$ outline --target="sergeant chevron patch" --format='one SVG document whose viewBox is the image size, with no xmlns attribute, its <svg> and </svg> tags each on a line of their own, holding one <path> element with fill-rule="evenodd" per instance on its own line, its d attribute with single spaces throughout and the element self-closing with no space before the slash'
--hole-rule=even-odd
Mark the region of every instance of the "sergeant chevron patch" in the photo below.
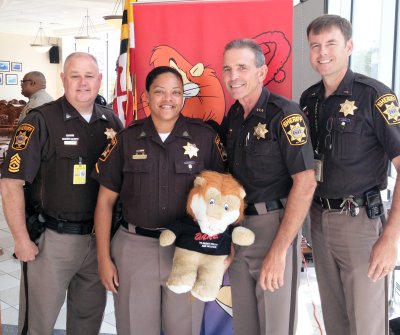
<svg viewBox="0 0 400 335">
<path fill-rule="evenodd" d="M 16 173 L 19 172 L 20 168 L 20 165 L 21 159 L 18 153 L 16 153 L 11 157 L 8 169 L 8 171 L 12 173 Z"/>
</svg>

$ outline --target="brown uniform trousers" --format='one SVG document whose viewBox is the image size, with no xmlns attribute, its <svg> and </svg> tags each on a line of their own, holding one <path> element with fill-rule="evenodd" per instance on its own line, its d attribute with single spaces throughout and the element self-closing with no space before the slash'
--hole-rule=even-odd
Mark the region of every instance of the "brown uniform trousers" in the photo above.
<svg viewBox="0 0 400 335">
<path fill-rule="evenodd" d="M 111 254 L 117 268 L 119 280 L 118 294 L 114 295 L 114 299 L 117 331 L 118 335 L 160 335 L 161 328 L 165 335 L 199 335 L 203 316 L 204 303 L 191 297 L 190 294 L 177 294 L 169 290 L 166 285 L 172 266 L 174 247 L 160 247 L 159 239 L 137 235 L 131 230 L 132 225 L 129 226 L 130 231 L 121 226 L 112 240 Z"/>
<path fill-rule="evenodd" d="M 381 280 L 374 283 L 367 277 L 370 256 L 372 248 L 382 231 L 382 223 L 380 218 L 374 219 L 369 219 L 366 214 L 365 208 L 360 208 L 359 214 L 353 217 L 340 210 L 331 210 L 323 209 L 317 202 L 313 202 L 310 212 L 313 254 L 322 307 L 324 322 L 327 335 L 381 335 L 388 334 L 388 310 L 387 279 Z"/>
<path fill-rule="evenodd" d="M 66 293 L 68 289 L 66 334 L 75 335 L 98 335 L 101 326 L 106 300 L 106 292 L 98 276 L 96 252 L 96 241 L 93 235 L 82 235 L 60 234 L 50 229 L 46 229 L 39 239 L 39 253 L 34 261 L 22 263 L 22 268 L 19 313 L 19 334 L 40 335 L 51 335 L 60 310 L 65 300 Z M 26 327 L 25 322 L 29 322 L 28 333 Z M 26 300 L 26 286 L 28 291 Z"/>
<path fill-rule="evenodd" d="M 232 289 L 233 321 L 234 335 L 293 335 L 296 329 L 297 309 L 297 290 L 299 283 L 299 278 L 301 261 L 300 252 L 300 239 L 298 235 L 287 252 L 283 287 L 273 292 L 263 291 L 259 283 L 260 268 L 263 260 L 279 228 L 283 210 L 275 210 L 263 215 L 247 216 L 243 225 L 255 232 L 255 241 L 253 245 L 246 247 L 235 246 L 235 257 L 229 269 L 230 278 Z"/>
</svg>

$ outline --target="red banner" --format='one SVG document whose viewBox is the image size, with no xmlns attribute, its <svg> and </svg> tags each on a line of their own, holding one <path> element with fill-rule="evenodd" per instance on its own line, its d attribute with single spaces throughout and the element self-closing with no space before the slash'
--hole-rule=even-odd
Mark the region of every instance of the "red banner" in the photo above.
<svg viewBox="0 0 400 335">
<path fill-rule="evenodd" d="M 290 99 L 292 92 L 292 61 L 291 57 L 293 4 L 293 0 L 262 0 L 258 1 L 208 1 L 168 3 L 134 3 L 135 41 L 135 60 L 137 103 L 137 117 L 142 118 L 150 113 L 145 96 L 145 77 L 153 67 L 163 65 L 176 67 L 183 76 L 185 101 L 182 113 L 187 116 L 200 118 L 204 120 L 214 120 L 219 123 L 233 102 L 225 88 L 221 76 L 224 46 L 231 40 L 239 38 L 255 38 L 263 49 L 268 67 L 268 74 L 264 84 L 272 91 Z M 216 301 L 206 305 L 201 335 L 232 335 L 232 303 L 230 293 L 229 277 L 225 277 L 224 284 Z"/>
<path fill-rule="evenodd" d="M 264 84 L 273 92 L 291 98 L 292 81 L 291 58 L 293 0 L 263 0 L 261 1 L 212 1 L 169 3 L 134 3 L 135 41 L 136 55 L 135 62 L 138 104 L 138 118 L 148 115 L 149 111 L 145 95 L 145 77 L 153 67 L 163 65 L 173 66 L 180 70 L 185 84 L 184 91 L 185 101 L 182 113 L 187 116 L 200 118 L 204 120 L 212 119 L 220 123 L 226 111 L 233 102 L 225 90 L 221 77 L 224 46 L 234 38 L 255 38 L 264 50 L 268 67 L 268 74 Z"/>
</svg>

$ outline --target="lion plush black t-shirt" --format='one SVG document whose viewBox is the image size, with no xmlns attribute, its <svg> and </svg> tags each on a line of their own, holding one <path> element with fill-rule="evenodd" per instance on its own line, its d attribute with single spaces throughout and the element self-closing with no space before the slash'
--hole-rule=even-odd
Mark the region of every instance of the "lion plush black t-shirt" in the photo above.
<svg viewBox="0 0 400 335">
<path fill-rule="evenodd" d="M 185 249 L 194 251 L 205 254 L 218 256 L 225 255 L 229 255 L 230 253 L 232 237 L 232 231 L 234 227 L 230 226 L 222 233 L 211 236 L 201 232 L 199 225 L 190 217 L 186 217 L 167 226 L 167 229 L 171 229 L 177 237 L 175 242 L 175 246 Z"/>
</svg>

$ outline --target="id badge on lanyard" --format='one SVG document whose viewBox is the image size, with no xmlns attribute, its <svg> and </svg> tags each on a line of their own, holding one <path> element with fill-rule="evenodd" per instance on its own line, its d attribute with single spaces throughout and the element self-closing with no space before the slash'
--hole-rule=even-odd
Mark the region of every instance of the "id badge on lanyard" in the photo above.
<svg viewBox="0 0 400 335">
<path fill-rule="evenodd" d="M 79 157 L 79 162 L 78 164 L 74 164 L 73 173 L 73 184 L 76 185 L 81 185 L 86 183 L 86 164 L 82 164 L 82 157 Z"/>
<path fill-rule="evenodd" d="M 322 182 L 323 180 L 323 155 L 315 153 L 314 154 L 314 168 L 316 176 L 316 180 L 319 182 Z"/>
</svg>

